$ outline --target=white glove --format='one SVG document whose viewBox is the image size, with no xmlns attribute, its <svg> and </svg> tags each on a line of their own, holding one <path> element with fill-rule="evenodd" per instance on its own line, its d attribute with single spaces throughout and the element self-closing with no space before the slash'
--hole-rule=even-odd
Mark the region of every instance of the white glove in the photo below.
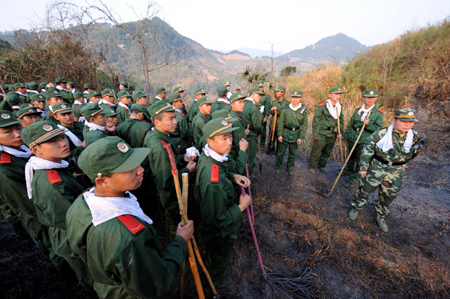
<svg viewBox="0 0 450 299">
<path fill-rule="evenodd" d="M 198 157 L 199 155 L 199 151 L 194 147 L 189 147 L 191 148 L 187 148 L 186 151 L 185 158 L 190 159 L 192 158 L 190 157 Z"/>
</svg>

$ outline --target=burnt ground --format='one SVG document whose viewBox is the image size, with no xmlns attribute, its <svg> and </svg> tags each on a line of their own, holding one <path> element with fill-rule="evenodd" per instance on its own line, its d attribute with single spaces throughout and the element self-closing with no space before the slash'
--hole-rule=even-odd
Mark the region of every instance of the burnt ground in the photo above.
<svg viewBox="0 0 450 299">
<path fill-rule="evenodd" d="M 371 195 L 370 202 L 360 213 L 356 222 L 347 218 L 351 197 L 356 188 L 350 190 L 343 187 L 346 177 L 340 180 L 333 194 L 329 199 L 303 188 L 313 188 L 314 183 L 330 190 L 340 168 L 340 163 L 329 161 L 327 175 L 319 172 L 312 176 L 306 169 L 308 157 L 298 155 L 294 177 L 289 177 L 285 169 L 279 176 L 275 174 L 275 156 L 262 154 L 263 173 L 259 173 L 258 164 L 255 168 L 256 177 L 252 183 L 256 227 L 259 244 L 266 271 L 296 277 L 306 269 L 312 269 L 316 296 L 326 298 L 450 298 L 450 258 L 449 253 L 450 188 L 448 183 L 450 178 L 449 142 L 450 132 L 448 125 L 431 119 L 417 124 L 416 129 L 426 133 L 427 143 L 423 151 L 409 168 L 402 191 L 392 205 L 392 215 L 387 218 L 389 233 L 383 233 L 377 226 L 373 204 L 377 197 L 375 193 Z M 3 218 L 0 222 L 0 298 L 86 298 L 84 292 L 74 279 L 62 279 L 32 243 L 16 240 Z M 270 298 L 273 293 L 262 277 L 245 214 L 243 214 L 243 224 L 231 265 L 227 272 L 234 282 L 230 287 L 220 290 L 220 298 Z M 184 298 L 197 298 L 192 276 L 187 265 Z M 161 236 L 163 245 L 168 245 L 164 238 L 164 227 L 153 214 L 157 229 Z M 196 227 L 196 238 L 202 251 L 204 247 L 201 227 Z M 203 283 L 207 297 L 212 294 L 203 276 Z M 178 284 L 173 289 L 178 295 Z M 195 210 L 195 203 L 190 206 Z"/>
</svg>

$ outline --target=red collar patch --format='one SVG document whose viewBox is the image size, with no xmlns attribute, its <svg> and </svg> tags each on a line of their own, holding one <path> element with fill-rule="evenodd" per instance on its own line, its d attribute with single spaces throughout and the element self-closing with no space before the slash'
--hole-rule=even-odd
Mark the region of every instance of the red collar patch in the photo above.
<svg viewBox="0 0 450 299">
<path fill-rule="evenodd" d="M 0 160 L 0 164 L 10 164 L 11 162 L 11 156 L 9 154 L 3 153 L 5 154 L 1 154 Z"/>
<path fill-rule="evenodd" d="M 219 182 L 219 166 L 215 164 L 214 163 L 211 167 L 211 176 L 210 181 L 213 182 Z"/>
</svg>

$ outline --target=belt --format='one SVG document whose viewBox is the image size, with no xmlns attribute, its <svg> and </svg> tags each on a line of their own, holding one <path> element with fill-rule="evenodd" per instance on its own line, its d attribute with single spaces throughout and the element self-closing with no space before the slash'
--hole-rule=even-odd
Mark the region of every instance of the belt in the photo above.
<svg viewBox="0 0 450 299">
<path fill-rule="evenodd" d="M 284 126 L 284 128 L 290 131 L 295 131 L 300 129 L 300 127 L 294 127 Z"/>
<path fill-rule="evenodd" d="M 327 127 L 326 130 L 332 130 L 336 127 Z"/>
<path fill-rule="evenodd" d="M 403 165 L 407 163 L 409 161 L 400 162 L 396 162 L 388 161 L 381 157 L 376 155 L 375 155 L 372 157 L 384 164 L 390 166 L 394 166 Z"/>
<path fill-rule="evenodd" d="M 358 132 L 361 131 L 361 128 L 355 128 L 354 126 L 353 130 L 354 128 L 354 131 Z"/>
</svg>

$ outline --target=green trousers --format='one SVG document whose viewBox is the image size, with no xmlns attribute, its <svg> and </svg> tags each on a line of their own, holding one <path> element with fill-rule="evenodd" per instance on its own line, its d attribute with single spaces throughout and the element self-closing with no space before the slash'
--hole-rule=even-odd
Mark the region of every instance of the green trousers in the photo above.
<svg viewBox="0 0 450 299">
<path fill-rule="evenodd" d="M 263 121 L 262 126 L 262 132 L 260 136 L 260 144 L 261 148 L 265 147 L 266 142 L 267 126 L 268 122 L 266 120 L 265 124 Z"/>
<path fill-rule="evenodd" d="M 344 170 L 345 172 L 349 174 L 349 183 L 356 182 L 360 179 L 359 178 L 358 174 L 360 166 L 359 165 L 361 154 L 362 151 L 364 147 L 363 143 L 357 145 L 356 146 Z M 354 145 L 354 143 L 348 142 L 348 148 L 351 150 Z"/>
<path fill-rule="evenodd" d="M 323 135 L 320 135 L 320 139 L 316 140 L 314 139 L 308 167 L 313 169 L 317 167 L 322 168 L 326 167 L 328 160 L 333 150 L 336 139 L 336 134 L 331 137 L 327 137 Z"/>
<path fill-rule="evenodd" d="M 292 171 L 294 169 L 295 159 L 299 147 L 296 142 L 288 142 L 284 141 L 278 143 L 277 158 L 277 169 L 281 169 L 283 160 L 283 158 L 287 150 L 289 149 L 289 154 L 287 162 L 287 169 L 288 171 Z"/>
<path fill-rule="evenodd" d="M 206 266 L 213 282 L 215 286 L 216 285 L 221 283 L 223 279 L 223 276 L 230 262 L 234 252 L 234 246 L 237 239 L 237 233 L 234 233 L 225 237 L 213 237 L 209 239 L 207 246 L 208 246 L 207 255 Z"/>
<path fill-rule="evenodd" d="M 248 136 L 246 139 L 249 144 L 249 146 L 246 152 L 247 152 L 248 158 L 248 162 L 249 176 L 253 177 L 252 176 L 254 167 L 255 167 L 256 163 L 256 158 L 258 151 L 258 137 L 256 136 Z"/>
</svg>

